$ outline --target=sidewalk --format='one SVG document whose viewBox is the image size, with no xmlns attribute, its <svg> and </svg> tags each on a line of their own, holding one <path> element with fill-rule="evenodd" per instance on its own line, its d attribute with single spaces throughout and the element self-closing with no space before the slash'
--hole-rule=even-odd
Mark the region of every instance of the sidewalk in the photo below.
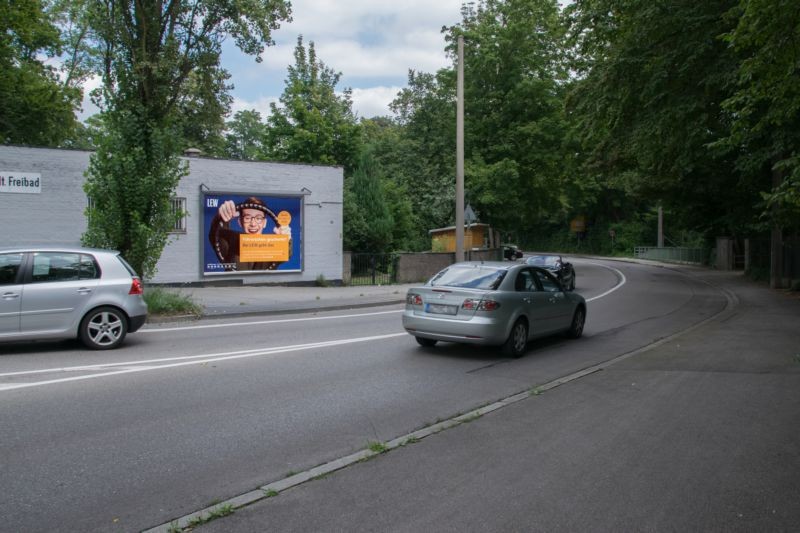
<svg viewBox="0 0 800 533">
<path fill-rule="evenodd" d="M 181 293 L 190 296 L 204 307 L 203 318 L 217 318 L 242 316 L 254 314 L 267 314 L 345 309 L 356 308 L 377 305 L 389 305 L 403 303 L 408 288 L 419 284 L 400 284 L 398 285 L 321 287 L 313 286 L 253 286 L 188 288 L 180 289 Z"/>
</svg>

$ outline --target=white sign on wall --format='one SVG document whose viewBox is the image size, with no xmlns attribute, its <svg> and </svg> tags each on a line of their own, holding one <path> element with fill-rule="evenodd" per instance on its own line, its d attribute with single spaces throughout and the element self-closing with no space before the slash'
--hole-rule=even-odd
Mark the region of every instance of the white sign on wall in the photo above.
<svg viewBox="0 0 800 533">
<path fill-rule="evenodd" d="M 41 193 L 41 174 L 37 173 L 31 173 L 8 171 L 4 171 L 0 170 L 0 193 L 23 193 L 36 194 Z"/>
</svg>

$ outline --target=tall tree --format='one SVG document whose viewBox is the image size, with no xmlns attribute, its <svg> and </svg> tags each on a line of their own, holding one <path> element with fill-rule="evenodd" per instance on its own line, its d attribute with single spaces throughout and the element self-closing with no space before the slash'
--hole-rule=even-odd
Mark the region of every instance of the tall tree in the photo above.
<svg viewBox="0 0 800 533">
<path fill-rule="evenodd" d="M 60 34 L 43 0 L 5 0 L 0 3 L 0 27 L 4 28 L 0 36 L 0 142 L 55 146 L 71 136 L 77 124 L 74 114 L 82 96 L 80 89 L 73 85 L 62 83 L 55 68 L 44 63 L 42 57 L 52 58 L 61 52 Z"/>
<path fill-rule="evenodd" d="M 783 286 L 782 257 L 783 233 L 787 230 L 797 232 L 800 228 L 800 12 L 795 2 L 784 0 L 751 0 L 741 2 L 729 15 L 738 22 L 727 38 L 742 58 L 739 65 L 735 91 L 724 104 L 733 120 L 730 138 L 725 141 L 737 153 L 737 164 L 742 173 L 761 177 L 763 204 L 762 217 L 771 224 L 771 286 L 776 287 Z"/>
<path fill-rule="evenodd" d="M 236 159 L 251 160 L 263 159 L 265 155 L 265 148 L 264 143 L 266 135 L 266 125 L 262 122 L 260 113 L 255 110 L 245 110 L 236 112 L 233 119 L 226 124 L 228 132 L 226 136 L 226 156 Z"/>
<path fill-rule="evenodd" d="M 187 171 L 178 158 L 183 148 L 179 110 L 191 92 L 191 81 L 220 79 L 219 57 L 223 40 L 231 36 L 242 51 L 258 56 L 272 42 L 271 33 L 281 21 L 289 18 L 290 5 L 282 0 L 173 0 L 166 3 L 160 0 L 95 0 L 87 5 L 86 18 L 102 54 L 103 89 L 100 102 L 107 119 L 108 135 L 92 156 L 85 189 L 92 201 L 88 214 L 89 227 L 83 239 L 88 244 L 117 248 L 139 272 L 149 278 L 155 271 L 155 266 L 167 241 L 167 232 L 174 221 L 170 212 L 169 201 L 180 178 Z"/>
<path fill-rule="evenodd" d="M 565 131 L 562 100 L 562 83 L 566 77 L 562 53 L 563 28 L 560 23 L 558 3 L 554 0 L 483 0 L 475 6 L 469 5 L 462 8 L 462 22 L 448 30 L 451 54 L 457 35 L 464 35 L 465 49 L 465 150 L 468 158 L 465 184 L 472 204 L 490 221 L 502 229 L 526 229 L 541 220 L 560 215 L 564 207 L 560 192 L 561 186 L 564 135 Z"/>
<path fill-rule="evenodd" d="M 392 241 L 392 229 L 394 222 L 386 202 L 382 183 L 372 155 L 370 151 L 366 150 L 360 156 L 358 166 L 347 182 L 345 193 L 345 215 L 346 226 L 344 247 L 352 251 L 380 253 L 389 251 Z"/>
<path fill-rule="evenodd" d="M 669 229 L 694 228 L 709 236 L 742 233 L 753 219 L 754 187 L 749 182 L 739 180 L 732 157 L 712 146 L 728 135 L 731 117 L 721 106 L 730 95 L 732 77 L 737 67 L 737 60 L 731 49 L 719 36 L 732 30 L 732 20 L 726 16 L 737 0 L 677 1 L 669 4 L 618 0 L 578 0 L 566 8 L 576 54 L 573 66 L 579 76 L 568 102 L 568 108 L 585 157 L 583 172 L 597 177 L 613 199 L 618 191 L 628 198 L 628 206 L 642 211 L 661 202 L 673 215 Z"/>
<path fill-rule="evenodd" d="M 268 125 L 267 142 L 270 157 L 285 161 L 343 165 L 347 173 L 353 168 L 360 149 L 360 132 L 352 106 L 350 90 L 346 88 L 341 95 L 336 93 L 341 74 L 334 71 L 317 58 L 314 43 L 310 41 L 307 50 L 303 43 L 303 38 L 299 35 L 294 52 L 295 64 L 289 67 L 284 91 L 280 98 L 280 107 L 272 102 Z"/>
</svg>

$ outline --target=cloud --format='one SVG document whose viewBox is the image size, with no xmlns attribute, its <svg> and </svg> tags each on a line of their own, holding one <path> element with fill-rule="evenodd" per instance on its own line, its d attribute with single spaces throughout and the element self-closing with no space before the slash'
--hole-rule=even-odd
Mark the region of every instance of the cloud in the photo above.
<svg viewBox="0 0 800 533">
<path fill-rule="evenodd" d="M 352 93 L 353 109 L 360 118 L 372 118 L 378 116 L 391 116 L 392 114 L 388 107 L 390 102 L 395 99 L 402 87 L 389 87 L 380 86 L 361 89 L 353 89 Z"/>
</svg>

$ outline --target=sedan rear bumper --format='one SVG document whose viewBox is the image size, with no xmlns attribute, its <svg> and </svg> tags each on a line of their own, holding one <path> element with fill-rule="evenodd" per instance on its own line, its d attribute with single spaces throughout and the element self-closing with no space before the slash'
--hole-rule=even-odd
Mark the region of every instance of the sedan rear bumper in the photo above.
<svg viewBox="0 0 800 533">
<path fill-rule="evenodd" d="M 416 315 L 413 310 L 405 310 L 402 319 L 403 326 L 410 335 L 439 341 L 465 343 L 481 345 L 501 345 L 507 338 L 508 334 L 506 328 L 508 321 L 476 316 L 469 320 L 457 320 Z"/>
</svg>

